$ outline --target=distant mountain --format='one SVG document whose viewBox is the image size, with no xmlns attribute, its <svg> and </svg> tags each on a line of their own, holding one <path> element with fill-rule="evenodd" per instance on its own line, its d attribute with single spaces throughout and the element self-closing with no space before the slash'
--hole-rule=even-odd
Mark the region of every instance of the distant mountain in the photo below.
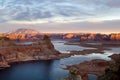
<svg viewBox="0 0 120 80">
<path fill-rule="evenodd" d="M 22 28 L 12 31 L 8 32 L 7 34 L 42 34 L 38 31 L 33 29 L 29 29 Z"/>
<path fill-rule="evenodd" d="M 7 37 L 13 40 L 40 40 L 43 36 L 44 34 L 36 30 L 32 29 L 19 28 L 21 29 L 19 29 L 12 31 L 11 31 L 7 33 L 6 34 Z"/>
<path fill-rule="evenodd" d="M 120 41 L 120 33 L 108 34 L 93 33 L 58 33 L 52 34 L 48 33 L 46 34 L 50 35 L 51 39 L 67 39 L 71 40 L 69 39 L 73 40 L 74 39 L 78 41 Z M 41 40 L 45 34 L 46 33 L 42 33 L 36 30 L 32 29 L 27 29 L 22 28 L 12 31 L 11 31 L 7 33 L 3 35 L 5 36 L 6 36 L 12 40 Z M 0 34 L 0 36 L 4 36 L 2 35 L 4 34 Z"/>
</svg>

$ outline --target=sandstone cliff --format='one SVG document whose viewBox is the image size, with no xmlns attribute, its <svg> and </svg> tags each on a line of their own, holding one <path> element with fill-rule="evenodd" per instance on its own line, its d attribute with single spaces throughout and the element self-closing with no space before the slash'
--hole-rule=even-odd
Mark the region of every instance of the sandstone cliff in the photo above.
<svg viewBox="0 0 120 80">
<path fill-rule="evenodd" d="M 55 34 L 50 34 L 52 39 L 77 39 L 81 41 L 120 41 L 120 33 L 105 34 L 95 33 L 53 33 Z M 25 40 L 23 41 L 34 40 L 39 40 L 43 38 L 44 33 L 42 33 L 38 31 L 31 29 L 27 29 L 22 28 L 12 31 L 9 32 L 5 34 L 0 34 L 0 36 L 3 36 L 4 35 L 9 38 L 13 40 L 21 40 L 19 41 L 23 40 L 21 41 Z"/>
<path fill-rule="evenodd" d="M 53 44 L 52 44 L 50 39 L 48 39 L 50 38 L 45 36 L 43 40 L 41 40 L 36 43 L 35 43 L 28 45 L 22 45 L 12 44 L 14 43 L 10 41 L 12 40 L 7 40 L 1 39 L 0 42 L 1 42 L 0 45 L 0 67 L 7 67 L 9 66 L 8 63 L 20 61 L 36 60 L 46 60 L 55 58 L 59 53 L 59 52 L 55 50 Z M 5 43 L 2 43 L 3 41 Z M 2 44 L 2 47 L 1 45 Z"/>
</svg>

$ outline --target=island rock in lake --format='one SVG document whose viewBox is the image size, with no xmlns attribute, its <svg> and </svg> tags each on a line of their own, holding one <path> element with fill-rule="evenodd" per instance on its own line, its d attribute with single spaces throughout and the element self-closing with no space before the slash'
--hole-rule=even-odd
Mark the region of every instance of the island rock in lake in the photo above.
<svg viewBox="0 0 120 80">
<path fill-rule="evenodd" d="M 111 63 L 107 69 L 106 67 L 105 73 L 103 75 L 99 76 L 97 80 L 120 80 L 120 54 L 115 54 L 111 56 L 110 57 L 114 60 L 112 61 L 111 62 Z"/>
<path fill-rule="evenodd" d="M 97 75 L 97 76 L 102 74 L 107 67 L 108 67 L 109 63 L 108 61 L 96 59 L 97 60 L 86 61 L 82 63 L 70 66 L 67 66 L 66 70 L 67 68 L 69 71 L 69 76 L 64 80 L 90 80 L 88 78 L 88 74 L 92 74 Z"/>
<path fill-rule="evenodd" d="M 0 42 L 0 68 L 9 67 L 8 63 L 15 62 L 23 61 L 36 60 L 44 60 L 55 59 L 60 53 L 56 50 L 55 49 L 52 43 L 51 42 L 50 38 L 47 36 L 44 37 L 44 38 L 36 43 L 31 44 L 27 45 L 16 44 L 9 39 L 4 37 L 1 37 Z"/>
</svg>

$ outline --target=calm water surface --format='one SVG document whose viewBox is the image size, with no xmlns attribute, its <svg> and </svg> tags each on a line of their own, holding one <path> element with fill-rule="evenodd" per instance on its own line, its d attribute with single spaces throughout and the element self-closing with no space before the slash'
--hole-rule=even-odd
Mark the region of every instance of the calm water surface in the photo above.
<svg viewBox="0 0 120 80">
<path fill-rule="evenodd" d="M 81 51 L 87 49 L 92 49 L 94 48 L 89 48 L 76 45 L 65 45 L 66 41 L 62 40 L 64 41 L 58 40 L 56 41 L 52 41 L 52 42 L 54 45 L 56 50 L 60 51 L 62 53 L 70 53 L 70 51 Z"/>
<path fill-rule="evenodd" d="M 28 62 L 22 63 L 12 64 L 12 66 L 10 68 L 6 69 L 0 71 L 0 80 L 58 80 L 62 78 L 63 77 L 67 76 L 68 72 L 67 70 L 63 70 L 60 66 L 61 66 L 60 63 L 60 61 L 58 60 L 53 60 L 55 61 L 50 60 L 48 61 L 42 61 Z"/>
<path fill-rule="evenodd" d="M 108 60 L 108 61 L 112 59 L 108 56 L 110 56 L 114 54 L 120 54 L 120 48 L 113 48 L 110 50 L 106 50 L 105 49 L 104 54 L 98 53 L 97 54 L 95 53 L 83 55 L 75 55 L 68 58 L 61 59 L 61 63 L 64 65 L 71 65 L 78 64 L 85 61 L 89 61 L 95 59 L 99 59 Z"/>
<path fill-rule="evenodd" d="M 120 50 L 120 48 L 114 48 L 111 50 L 106 50 L 104 54 L 96 54 L 94 53 L 86 55 L 75 55 L 68 58 L 63 59 L 59 60 L 55 60 L 41 61 L 29 62 L 13 64 L 12 65 L 11 67 L 3 70 L 0 70 L 0 80 L 59 80 L 63 77 L 67 76 L 68 75 L 68 71 L 66 70 L 64 70 L 60 67 L 67 65 L 69 65 L 78 64 L 82 62 L 87 61 L 94 59 L 100 59 L 109 60 L 111 59 L 107 56 L 109 56 L 115 53 L 119 54 Z M 81 47 L 74 45 L 64 45 L 65 41 L 52 41 L 52 42 L 57 50 L 59 50 L 59 51 L 64 53 L 64 52 L 68 53 L 73 50 L 77 50 L 77 51 L 86 49 L 88 48 Z M 89 74 L 89 79 L 92 80 L 96 80 L 96 76 L 94 75 Z M 25 44 L 29 44 L 33 42 L 27 42 L 29 43 L 25 43 Z"/>
</svg>

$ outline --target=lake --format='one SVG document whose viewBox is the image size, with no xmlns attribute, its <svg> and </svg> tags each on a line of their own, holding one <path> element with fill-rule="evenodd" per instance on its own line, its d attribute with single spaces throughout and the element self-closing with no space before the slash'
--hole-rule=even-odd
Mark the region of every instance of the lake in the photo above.
<svg viewBox="0 0 120 80">
<path fill-rule="evenodd" d="M 58 40 L 56 41 L 52 41 L 52 42 L 54 45 L 56 50 L 60 51 L 62 53 L 70 53 L 70 51 L 81 51 L 87 49 L 95 49 L 93 48 L 89 48 L 76 45 L 68 45 L 64 44 L 67 42 L 63 40 Z"/>
<path fill-rule="evenodd" d="M 62 78 L 67 76 L 69 72 L 66 70 L 62 69 L 62 66 L 69 65 L 78 64 L 82 62 L 87 61 L 94 59 L 100 59 L 109 60 L 111 59 L 107 56 L 113 55 L 112 54 L 120 52 L 120 48 L 113 48 L 112 50 L 108 50 L 104 51 L 106 53 L 102 54 L 96 54 L 94 53 L 86 55 L 75 55 L 68 58 L 65 58 L 60 60 L 56 60 L 40 61 L 29 62 L 19 63 L 15 63 L 10 66 L 12 67 L 2 70 L 0 70 L 0 80 L 60 80 Z M 52 41 L 53 45 L 54 43 L 55 48 L 61 52 L 69 53 L 69 52 L 73 50 L 78 50 L 76 51 L 87 49 L 87 48 L 82 47 L 75 45 L 64 45 L 65 41 Z M 94 75 L 89 74 L 89 79 L 92 80 L 96 80 L 96 76 Z M 25 43 L 25 44 L 29 44 L 33 42 L 27 42 L 29 43 Z"/>
<path fill-rule="evenodd" d="M 61 68 L 59 67 L 62 65 L 58 64 L 61 62 L 58 60 L 51 60 L 47 61 L 38 61 L 30 62 L 20 63 L 12 64 L 12 65 L 11 67 L 0 71 L 0 80 L 58 80 L 62 78 L 63 77 L 67 76 L 68 72 L 69 71 L 64 70 Z"/>
</svg>

